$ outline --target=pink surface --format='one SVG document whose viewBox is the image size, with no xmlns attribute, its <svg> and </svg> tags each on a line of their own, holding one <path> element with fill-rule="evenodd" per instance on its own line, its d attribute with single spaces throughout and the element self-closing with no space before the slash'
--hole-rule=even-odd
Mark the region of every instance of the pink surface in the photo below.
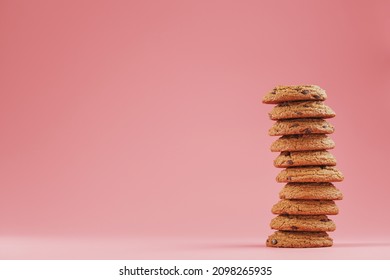
<svg viewBox="0 0 390 280">
<path fill-rule="evenodd" d="M 356 257 L 357 252 L 370 251 L 366 258 L 389 258 L 390 226 L 388 222 L 390 210 L 388 181 L 390 80 L 390 2 L 384 1 L 160 1 L 0 1 L 0 74 L 1 78 L 0 127 L 2 133 L 0 149 L 0 238 L 1 258 L 90 258 L 87 248 L 100 247 L 93 240 L 105 240 L 99 258 L 192 258 L 193 247 L 175 254 L 177 241 L 203 245 L 199 258 L 250 258 L 301 258 L 322 256 L 302 250 L 275 251 L 261 247 L 269 233 L 270 209 L 277 200 L 282 185 L 275 182 L 278 170 L 271 164 L 276 155 L 268 150 L 274 138 L 266 135 L 271 123 L 266 114 L 272 107 L 260 103 L 263 94 L 278 84 L 318 84 L 329 92 L 327 103 L 336 111 L 334 140 L 337 146 L 333 152 L 346 179 L 338 185 L 346 198 L 339 203 L 340 215 L 334 218 L 338 228 L 333 235 L 337 246 L 322 251 L 330 258 Z M 221 244 L 234 247 L 234 252 L 225 254 Z M 150 243 L 162 249 L 155 254 Z M 57 253 L 45 254 L 51 248 L 58 248 Z M 118 245 L 121 239 L 127 240 L 124 248 Z"/>
<path fill-rule="evenodd" d="M 338 238 L 338 242 L 332 247 L 328 248 L 297 249 L 283 248 L 266 248 L 264 242 L 257 237 L 226 238 L 222 236 L 215 238 L 194 237 L 192 238 L 180 236 L 167 238 L 143 237 L 116 238 L 110 237 L 105 238 L 99 237 L 69 237 L 65 238 L 51 237 L 30 237 L 3 236 L 0 241 L 0 259 L 276 259 L 301 259 L 305 260 L 316 259 L 375 259 L 390 259 L 390 243 L 387 238 L 375 241 L 350 238 L 346 239 Z"/>
</svg>

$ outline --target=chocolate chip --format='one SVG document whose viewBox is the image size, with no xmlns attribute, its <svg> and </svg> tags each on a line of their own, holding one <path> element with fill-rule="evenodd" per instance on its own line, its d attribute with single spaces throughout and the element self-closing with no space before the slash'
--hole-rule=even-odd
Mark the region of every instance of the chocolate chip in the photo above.
<svg viewBox="0 0 390 280">
<path fill-rule="evenodd" d="M 303 104 L 303 107 L 307 108 L 310 107 L 309 104 L 305 103 L 307 104 Z"/>
<path fill-rule="evenodd" d="M 292 177 L 290 176 L 288 176 L 287 179 L 287 181 L 291 181 Z"/>
<path fill-rule="evenodd" d="M 276 94 L 276 89 L 273 89 L 271 92 L 271 94 Z"/>
<path fill-rule="evenodd" d="M 303 115 L 303 113 L 299 111 L 297 112 L 298 111 L 294 112 L 298 115 Z"/>
<path fill-rule="evenodd" d="M 331 221 L 329 219 L 325 218 L 320 220 L 322 222 L 326 222 Z"/>
<path fill-rule="evenodd" d="M 323 125 L 322 128 L 327 128 L 327 126 L 325 125 Z"/>
<path fill-rule="evenodd" d="M 307 134 L 311 134 L 312 133 L 312 129 L 308 128 L 307 128 L 303 130 L 302 129 L 302 133 Z"/>
<path fill-rule="evenodd" d="M 289 165 L 293 165 L 295 163 L 291 160 L 288 160 L 286 163 Z"/>
<path fill-rule="evenodd" d="M 326 169 L 326 166 L 320 166 L 321 169 Z"/>
<path fill-rule="evenodd" d="M 278 243 L 276 239 L 272 239 L 271 241 L 272 245 L 276 245 Z"/>
<path fill-rule="evenodd" d="M 289 106 L 291 105 L 287 102 L 284 102 L 277 105 L 279 107 L 284 107 Z"/>
<path fill-rule="evenodd" d="M 294 230 L 298 230 L 298 227 L 296 226 L 291 226 L 291 229 Z"/>
<path fill-rule="evenodd" d="M 294 135 L 288 135 L 290 136 L 284 138 L 294 139 L 298 139 L 302 138 L 302 135 L 296 134 L 292 134 Z"/>
<path fill-rule="evenodd" d="M 303 90 L 301 93 L 305 95 L 310 93 L 310 91 L 308 90 Z"/>
<path fill-rule="evenodd" d="M 292 124 L 290 127 L 290 128 L 297 127 L 300 125 L 298 124 Z"/>
<path fill-rule="evenodd" d="M 290 153 L 291 152 L 285 151 L 281 153 L 283 156 L 289 156 L 292 154 Z"/>
<path fill-rule="evenodd" d="M 312 95 L 315 99 L 319 99 L 322 97 L 320 95 L 316 94 L 312 94 Z"/>
</svg>

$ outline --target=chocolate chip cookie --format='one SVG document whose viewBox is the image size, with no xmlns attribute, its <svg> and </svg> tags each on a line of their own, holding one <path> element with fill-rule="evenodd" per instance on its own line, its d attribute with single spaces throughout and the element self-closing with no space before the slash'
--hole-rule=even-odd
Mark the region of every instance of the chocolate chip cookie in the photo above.
<svg viewBox="0 0 390 280">
<path fill-rule="evenodd" d="M 266 94 L 263 99 L 263 103 L 270 104 L 275 104 L 288 101 L 294 101 L 315 100 L 319 100 L 324 101 L 327 97 L 325 90 L 324 90 L 318 86 L 314 85 L 299 85 L 297 86 L 277 86 L 271 91 Z"/>
<path fill-rule="evenodd" d="M 279 195 L 280 199 L 286 199 L 293 200 L 291 199 L 300 200 L 342 200 L 343 196 L 340 190 L 335 187 L 332 183 L 320 182 L 322 183 L 287 183 L 280 192 Z"/>
<path fill-rule="evenodd" d="M 335 112 L 321 101 L 296 101 L 292 102 L 287 102 L 281 103 L 274 107 L 270 113 L 269 112 L 269 117 L 273 120 L 291 119 L 302 118 L 331 118 L 335 116 Z"/>
<path fill-rule="evenodd" d="M 284 183 L 293 182 L 341 182 L 344 178 L 343 174 L 336 168 L 331 166 L 309 166 L 307 167 L 290 167 L 283 170 L 277 175 L 276 180 L 278 182 Z"/>
<path fill-rule="evenodd" d="M 333 133 L 335 129 L 330 123 L 323 119 L 311 119 L 292 119 L 280 120 L 275 123 L 269 130 L 269 136 L 277 136 L 297 134 L 329 134 Z"/>
<path fill-rule="evenodd" d="M 334 201 L 324 200 L 281 200 L 272 207 L 272 213 L 280 215 L 280 214 L 299 215 L 334 215 L 338 214 L 338 208 Z"/>
<path fill-rule="evenodd" d="M 326 232 L 301 232 L 281 231 L 277 231 L 269 236 L 266 242 L 266 246 L 271 247 L 294 248 L 304 248 L 325 247 L 329 247 L 333 245 L 333 241 Z"/>
<path fill-rule="evenodd" d="M 318 165 L 335 166 L 336 164 L 336 160 L 334 156 L 328 151 L 323 150 L 321 151 L 313 151 L 291 152 L 281 152 L 279 156 L 274 160 L 274 166 L 280 168 L 292 167 L 297 166 L 314 166 Z"/>
<path fill-rule="evenodd" d="M 325 215 L 280 215 L 271 220 L 270 227 L 273 229 L 287 231 L 307 231 L 311 232 L 328 231 L 335 231 L 336 227 L 335 223 Z"/>
<path fill-rule="evenodd" d="M 331 149 L 335 147 L 335 143 L 331 138 L 324 134 L 310 134 L 306 135 L 286 135 L 279 138 L 273 142 L 270 148 L 272 152 L 293 151 L 305 151 L 320 150 Z"/>
</svg>

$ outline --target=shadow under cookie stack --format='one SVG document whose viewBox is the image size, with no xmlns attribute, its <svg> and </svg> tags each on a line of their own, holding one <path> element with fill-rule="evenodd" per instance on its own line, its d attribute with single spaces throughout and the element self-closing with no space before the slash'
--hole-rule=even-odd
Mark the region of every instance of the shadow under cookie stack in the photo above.
<svg viewBox="0 0 390 280">
<path fill-rule="evenodd" d="M 278 230 L 268 237 L 266 245 L 270 247 L 300 248 L 323 247 L 333 246 L 333 241 L 327 233 L 336 229 L 334 222 L 328 218 L 328 215 L 337 215 L 339 210 L 334 201 L 342 199 L 342 193 L 331 183 L 343 181 L 343 174 L 335 168 L 336 160 L 328 150 L 334 148 L 335 144 L 327 134 L 334 133 L 334 127 L 324 119 L 335 117 L 334 111 L 323 103 L 327 96 L 324 90 L 317 86 L 311 85 L 303 85 L 301 86 L 278 86 L 264 96 L 263 103 L 276 105 L 269 114 L 270 118 L 276 121 L 269 131 L 270 136 L 282 136 L 274 141 L 271 147 L 271 152 L 281 152 L 274 162 L 274 167 L 283 168 L 277 176 L 276 181 L 280 183 L 286 183 L 279 195 L 281 200 L 272 207 L 272 213 L 278 215 L 271 222 L 271 229 Z"/>
</svg>

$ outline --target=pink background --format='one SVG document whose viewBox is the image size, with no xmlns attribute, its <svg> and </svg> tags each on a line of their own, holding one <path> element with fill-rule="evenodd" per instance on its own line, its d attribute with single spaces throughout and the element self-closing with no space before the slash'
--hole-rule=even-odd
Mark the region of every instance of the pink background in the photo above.
<svg viewBox="0 0 390 280">
<path fill-rule="evenodd" d="M 389 186 L 390 26 L 390 1 L 94 1 L 0 1 L 0 126 L 2 135 L 0 149 L 0 258 L 324 258 L 390 258 Z M 337 117 L 331 120 L 337 130 L 332 136 L 337 145 L 333 152 L 346 179 L 337 185 L 343 191 L 345 199 L 338 203 L 341 212 L 334 219 L 339 229 L 330 235 L 336 240 L 334 248 L 307 250 L 278 250 L 264 247 L 264 241 L 271 232 L 269 223 L 273 216 L 270 211 L 283 185 L 274 182 L 278 171 L 271 162 L 278 154 L 269 152 L 269 145 L 276 139 L 267 135 L 271 123 L 267 114 L 273 107 L 261 104 L 263 94 L 278 84 L 320 84 L 328 93 L 327 104 L 336 111 Z"/>
</svg>

